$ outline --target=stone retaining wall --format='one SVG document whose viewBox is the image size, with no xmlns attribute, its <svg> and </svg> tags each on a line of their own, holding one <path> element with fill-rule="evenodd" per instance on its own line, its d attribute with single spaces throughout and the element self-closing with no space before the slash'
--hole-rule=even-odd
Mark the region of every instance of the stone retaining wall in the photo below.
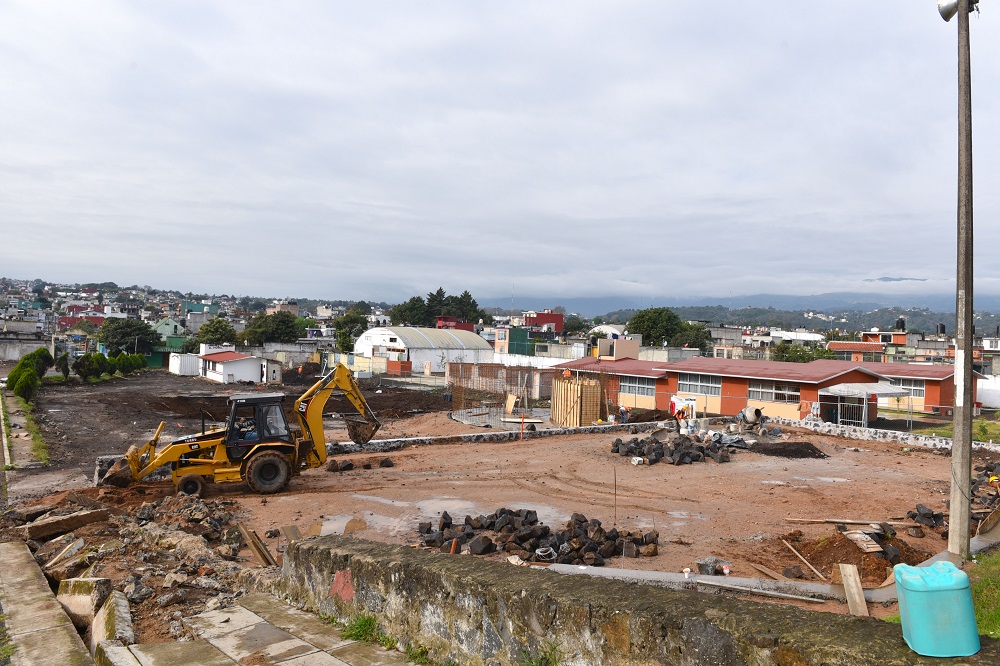
<svg viewBox="0 0 1000 666">
<path fill-rule="evenodd" d="M 713 594 L 676 591 L 613 580 L 568 575 L 465 556 L 454 556 L 336 536 L 325 536 L 292 543 L 286 552 L 278 591 L 297 604 L 341 619 L 363 612 L 376 614 L 383 630 L 403 643 L 426 646 L 433 660 L 473 664 L 512 666 L 526 656 L 538 656 L 548 645 L 558 645 L 563 656 L 559 663 L 580 665 L 707 664 L 719 666 L 772 665 L 940 664 L 946 661 L 920 658 L 905 646 L 899 626 L 873 619 L 806 611 L 796 607 L 739 600 Z M 1000 663 L 1000 644 L 985 637 L 980 654 L 961 661 L 966 664 Z"/>
</svg>

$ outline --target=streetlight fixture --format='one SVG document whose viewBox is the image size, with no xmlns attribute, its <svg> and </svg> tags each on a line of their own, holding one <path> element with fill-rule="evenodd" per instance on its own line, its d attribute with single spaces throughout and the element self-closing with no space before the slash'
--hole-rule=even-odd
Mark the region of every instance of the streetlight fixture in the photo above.
<svg viewBox="0 0 1000 666">
<path fill-rule="evenodd" d="M 969 13 L 977 8 L 978 0 L 938 0 L 938 10 L 945 22 L 958 15 L 958 156 L 956 325 L 955 384 L 955 407 L 953 417 L 953 433 L 948 551 L 964 560 L 970 559 L 971 458 L 973 401 L 973 378 L 972 364 L 973 342 L 973 216 L 971 73 L 969 26 Z"/>
</svg>

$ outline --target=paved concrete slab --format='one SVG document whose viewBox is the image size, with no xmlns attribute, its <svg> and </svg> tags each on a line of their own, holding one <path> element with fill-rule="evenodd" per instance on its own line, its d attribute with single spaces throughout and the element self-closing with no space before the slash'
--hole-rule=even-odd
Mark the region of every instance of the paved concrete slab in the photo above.
<svg viewBox="0 0 1000 666">
<path fill-rule="evenodd" d="M 328 653 L 320 651 L 312 654 L 306 655 L 281 662 L 281 666 L 353 666 L 328 654 Z"/>
<path fill-rule="evenodd" d="M 322 650 L 328 650 L 352 644 L 354 641 L 343 638 L 340 629 L 334 625 L 324 621 L 318 615 L 297 609 L 267 594 L 254 594 L 241 598 L 238 603 L 273 625 L 302 639 Z"/>
<path fill-rule="evenodd" d="M 29 666 L 56 663 L 71 665 L 90 665 L 94 663 L 81 638 L 49 587 L 46 579 L 25 544 L 14 542 L 0 543 L 0 598 L 0 606 L 5 614 L 5 623 L 8 635 L 16 650 L 12 662 Z"/>
<path fill-rule="evenodd" d="M 396 666 L 403 665 L 408 663 L 402 653 L 394 651 L 389 651 L 379 646 L 363 643 L 356 643 L 327 651 L 333 656 L 353 666 Z"/>
<path fill-rule="evenodd" d="M 184 623 L 190 630 L 206 640 L 228 634 L 234 631 L 255 625 L 263 621 L 262 617 L 238 605 L 217 610 L 205 612 L 195 616 L 185 618 Z"/>
<path fill-rule="evenodd" d="M 191 664 L 197 664 L 201 666 L 233 666 L 238 663 L 230 658 L 206 641 L 202 640 L 133 645 L 128 648 L 143 666 L 177 666 Z"/>
<path fill-rule="evenodd" d="M 138 660 L 129 649 L 121 644 L 114 641 L 103 641 L 97 645 L 94 656 L 97 666 L 142 666 Z"/>
<path fill-rule="evenodd" d="M 62 666 L 93 666 L 94 661 L 72 623 L 69 623 L 67 617 L 67 624 L 37 631 L 22 633 L 11 637 L 17 649 L 10 663 L 25 666 L 51 666 L 56 663 Z"/>
<path fill-rule="evenodd" d="M 258 624 L 236 629 L 228 633 L 211 637 L 202 636 L 218 649 L 236 661 L 253 658 L 279 664 L 294 658 L 319 652 L 318 648 L 292 635 L 261 620 Z"/>
</svg>

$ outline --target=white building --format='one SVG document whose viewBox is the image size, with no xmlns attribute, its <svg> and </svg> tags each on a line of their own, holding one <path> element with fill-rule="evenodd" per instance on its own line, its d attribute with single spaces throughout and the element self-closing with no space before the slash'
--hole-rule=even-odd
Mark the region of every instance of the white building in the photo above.
<svg viewBox="0 0 1000 666">
<path fill-rule="evenodd" d="M 444 373 L 448 362 L 481 363 L 493 362 L 493 349 L 488 342 L 474 332 L 461 330 L 408 327 L 377 327 L 367 331 L 358 338 L 354 346 L 355 355 L 367 357 L 384 357 L 392 361 L 410 361 L 415 374 L 424 373 L 429 366 L 431 372 Z"/>
<path fill-rule="evenodd" d="M 250 356 L 233 351 L 222 351 L 199 356 L 200 364 L 198 375 L 225 384 L 241 382 L 264 382 L 267 378 L 267 360 Z"/>
</svg>

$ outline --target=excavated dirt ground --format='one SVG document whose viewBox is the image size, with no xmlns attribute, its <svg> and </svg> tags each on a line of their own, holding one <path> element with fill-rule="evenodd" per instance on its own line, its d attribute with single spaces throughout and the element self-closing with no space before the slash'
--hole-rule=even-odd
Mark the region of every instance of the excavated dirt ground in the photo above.
<svg viewBox="0 0 1000 666">
<path fill-rule="evenodd" d="M 712 554 L 730 562 L 733 576 L 759 577 L 751 562 L 777 571 L 802 563 L 780 542 L 788 539 L 828 578 L 838 561 L 858 564 L 866 585 L 877 586 L 885 577 L 886 561 L 862 553 L 828 524 L 795 524 L 786 518 L 900 520 L 919 503 L 943 512 L 949 489 L 949 458 L 927 451 L 907 449 L 892 443 L 847 440 L 803 431 L 792 431 L 767 444 L 766 453 L 735 449 L 730 463 L 700 462 L 688 465 L 634 466 L 628 458 L 609 453 L 616 434 L 554 436 L 521 442 L 411 446 L 388 454 L 349 454 L 334 457 L 355 463 L 353 471 L 334 473 L 318 468 L 293 479 L 286 492 L 266 497 L 250 494 L 243 485 L 208 486 L 207 500 L 235 500 L 235 516 L 257 532 L 274 553 L 284 549 L 283 537 L 265 537 L 265 531 L 294 524 L 304 533 L 351 533 L 360 538 L 405 544 L 417 543 L 419 521 L 436 521 L 445 510 L 460 524 L 466 514 L 489 514 L 501 507 L 535 509 L 543 523 L 561 527 L 574 512 L 601 520 L 605 528 L 658 530 L 659 554 L 653 557 L 608 559 L 608 566 L 677 572 Z M 162 419 L 169 422 L 165 437 L 191 433 L 199 427 L 202 408 L 224 419 L 227 388 L 200 379 L 175 377 L 161 371 L 95 385 L 45 387 L 37 407 L 56 463 L 52 468 L 18 472 L 10 501 L 23 503 L 51 492 L 46 475 L 63 470 L 75 479 L 91 474 L 95 456 L 123 452 L 128 444 L 143 440 Z M 380 394 L 367 389 L 364 396 L 385 421 L 378 438 L 463 434 L 471 427 L 449 420 L 442 397 L 433 393 L 384 389 Z M 101 501 L 132 510 L 174 491 L 167 482 L 124 490 L 101 489 Z M 925 528 L 926 537 L 912 539 L 903 528 L 893 543 L 902 549 L 904 561 L 916 562 L 947 547 L 939 531 Z M 804 605 L 819 611 L 846 612 L 846 604 Z M 330 422 L 327 439 L 346 440 L 346 433 Z M 395 466 L 380 469 L 377 462 L 388 455 Z M 244 548 L 247 566 L 256 565 Z M 330 402 L 329 411 L 347 410 Z M 872 608 L 880 616 L 893 609 Z M 97 488 L 84 492 L 96 497 Z"/>
</svg>

